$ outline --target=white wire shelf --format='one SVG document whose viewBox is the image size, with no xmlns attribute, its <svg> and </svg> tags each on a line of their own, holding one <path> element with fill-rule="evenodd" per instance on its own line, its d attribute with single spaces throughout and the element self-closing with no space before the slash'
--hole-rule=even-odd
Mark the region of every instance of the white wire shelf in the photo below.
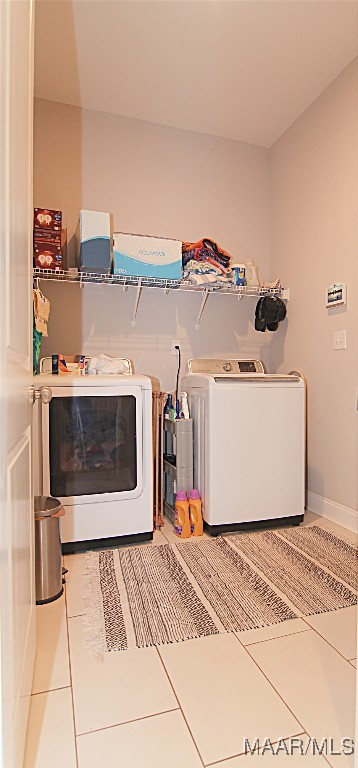
<svg viewBox="0 0 358 768">
<path fill-rule="evenodd" d="M 167 289 L 173 289 L 178 287 L 180 281 L 175 280 L 125 276 L 108 274 L 81 272 L 75 269 L 66 271 L 46 269 L 33 268 L 33 277 L 39 279 L 84 284 L 95 284 L 118 285 L 125 287 L 136 287 L 140 285 L 143 287 L 157 287 Z"/>
<path fill-rule="evenodd" d="M 38 279 L 83 284 L 94 284 L 117 285 L 124 287 L 147 287 L 160 288 L 167 291 L 172 290 L 186 291 L 230 294 L 240 296 L 258 296 L 271 295 L 280 296 L 286 291 L 281 287 L 269 288 L 260 286 L 256 287 L 240 286 L 222 283 L 223 284 L 213 284 L 209 283 L 195 284 L 185 280 L 175 280 L 144 277 L 138 277 L 118 275 L 80 272 L 77 270 L 69 270 L 65 271 L 57 270 L 34 268 L 33 273 L 34 279 Z"/>
<path fill-rule="evenodd" d="M 136 296 L 131 325 L 135 326 L 136 318 L 142 287 L 160 288 L 167 293 L 171 291 L 183 291 L 194 292 L 201 295 L 201 304 L 194 328 L 199 329 L 200 320 L 209 294 L 228 294 L 237 296 L 241 300 L 245 296 L 277 296 L 288 301 L 288 289 L 284 289 L 280 286 L 276 288 L 239 286 L 224 283 L 218 284 L 205 283 L 197 285 L 185 280 L 178 280 L 160 279 L 145 277 L 138 277 L 80 272 L 76 269 L 70 269 L 66 271 L 34 268 L 33 273 L 34 281 L 45 280 L 78 284 L 82 287 L 86 284 L 96 284 L 122 286 L 125 291 L 130 287 L 137 288 Z"/>
</svg>

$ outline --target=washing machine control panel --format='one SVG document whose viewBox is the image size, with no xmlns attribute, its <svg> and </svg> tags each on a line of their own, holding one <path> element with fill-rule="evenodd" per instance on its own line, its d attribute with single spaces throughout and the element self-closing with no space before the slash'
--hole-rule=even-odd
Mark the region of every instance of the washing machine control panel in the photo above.
<svg viewBox="0 0 358 768">
<path fill-rule="evenodd" d="M 221 359 L 192 359 L 188 361 L 188 373 L 208 374 L 213 376 L 224 375 L 230 375 L 237 376 L 241 374 L 261 374 L 265 372 L 262 362 L 258 360 Z"/>
<path fill-rule="evenodd" d="M 238 361 L 238 365 L 240 373 L 261 373 L 263 369 L 263 367 L 261 363 L 260 362 L 260 367 L 256 366 L 258 361 Z"/>
</svg>

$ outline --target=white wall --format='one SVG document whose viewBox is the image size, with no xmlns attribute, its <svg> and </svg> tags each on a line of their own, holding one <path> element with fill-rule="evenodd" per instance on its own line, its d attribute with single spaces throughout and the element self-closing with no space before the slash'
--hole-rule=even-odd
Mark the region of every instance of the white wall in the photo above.
<svg viewBox="0 0 358 768">
<path fill-rule="evenodd" d="M 261 280 L 269 280 L 272 276 L 269 269 L 269 151 L 264 148 L 68 106 L 41 100 L 35 100 L 35 172 L 34 205 L 61 209 L 68 231 L 70 264 L 74 262 L 74 234 L 80 208 L 103 210 L 113 213 L 116 230 L 194 240 L 207 236 L 214 238 L 240 262 L 252 258 L 258 263 Z M 194 328 L 201 301 L 200 295 L 177 293 L 166 294 L 158 290 L 144 289 L 134 329 L 131 324 L 136 289 L 130 289 L 126 293 L 119 287 L 56 285 L 44 282 L 43 289 L 52 302 L 48 339 L 43 342 L 43 354 L 84 352 L 88 354 L 103 352 L 128 356 L 133 359 L 136 371 L 158 377 L 162 389 L 174 390 L 177 363 L 170 353 L 171 338 L 180 340 L 184 361 L 191 356 L 258 356 L 269 366 L 269 345 L 273 338 L 256 332 L 253 327 L 256 299 L 246 298 L 240 302 L 233 296 L 210 296 L 199 329 Z"/>
<path fill-rule="evenodd" d="M 189 239 L 210 235 L 241 261 L 253 256 L 263 280 L 279 277 L 290 289 L 288 316 L 274 335 L 259 334 L 252 328 L 256 300 L 210 295 L 198 332 L 194 327 L 201 300 L 196 294 L 172 293 L 168 295 L 156 289 L 143 291 L 135 328 L 130 327 L 136 291 L 112 287 L 42 284 L 52 303 L 48 340 L 44 340 L 43 353 L 66 352 L 106 353 L 131 356 L 136 370 L 157 377 L 162 389 L 174 390 L 177 360 L 170 353 L 171 338 L 180 339 L 184 361 L 190 356 L 240 355 L 262 358 L 270 370 L 302 369 L 308 380 L 308 496 L 310 507 L 343 520 L 353 527 L 357 525 L 357 420 L 358 220 L 355 209 L 358 196 L 358 64 L 355 60 L 279 140 L 270 152 L 262 148 L 39 100 L 35 103 L 35 176 L 34 205 L 62 208 L 69 233 L 71 263 L 74 258 L 73 236 L 80 207 L 113 212 L 116 229 Z M 325 310 L 325 286 L 337 281 L 348 282 L 348 307 Z M 333 352 L 333 331 L 347 329 L 348 350 Z"/>
<path fill-rule="evenodd" d="M 272 268 L 290 288 L 289 321 L 275 336 L 272 347 L 272 365 L 280 370 L 301 369 L 308 378 L 308 482 L 310 507 L 344 520 L 353 527 L 357 526 L 358 478 L 357 401 L 358 367 L 358 219 L 357 213 L 358 185 L 358 60 L 355 60 L 273 146 L 271 158 L 271 174 Z M 347 307 L 325 309 L 325 289 L 328 284 L 347 281 Z M 347 329 L 347 350 L 333 352 L 333 332 Z"/>
</svg>

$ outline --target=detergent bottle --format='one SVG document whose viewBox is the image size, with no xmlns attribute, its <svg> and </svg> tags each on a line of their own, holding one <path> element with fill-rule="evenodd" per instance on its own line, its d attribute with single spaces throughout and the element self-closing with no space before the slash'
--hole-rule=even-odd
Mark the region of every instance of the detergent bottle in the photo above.
<svg viewBox="0 0 358 768">
<path fill-rule="evenodd" d="M 186 538 L 190 537 L 191 533 L 189 514 L 189 504 L 187 498 L 186 491 L 181 490 L 176 493 L 175 508 L 174 531 L 179 538 Z"/>
<path fill-rule="evenodd" d="M 166 403 L 164 409 L 164 418 L 170 418 L 170 412 L 172 408 L 172 395 L 170 394 L 168 394 Z"/>
<path fill-rule="evenodd" d="M 254 264 L 253 260 L 248 260 L 245 265 L 245 275 L 246 285 L 249 287 L 259 287 L 260 285 L 257 266 Z"/>
<path fill-rule="evenodd" d="M 203 522 L 200 495 L 198 489 L 193 489 L 190 491 L 189 502 L 189 512 L 191 528 L 191 535 L 195 536 L 199 536 L 203 535 Z"/>
<path fill-rule="evenodd" d="M 182 392 L 181 403 L 181 410 L 180 414 L 181 418 L 189 419 L 189 411 L 188 400 L 188 396 L 186 392 Z"/>
</svg>

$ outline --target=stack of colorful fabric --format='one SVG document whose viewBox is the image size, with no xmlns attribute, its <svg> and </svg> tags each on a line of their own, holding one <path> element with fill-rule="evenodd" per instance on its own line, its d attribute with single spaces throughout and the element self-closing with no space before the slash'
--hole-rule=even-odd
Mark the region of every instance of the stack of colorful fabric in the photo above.
<svg viewBox="0 0 358 768">
<path fill-rule="evenodd" d="M 230 267 L 231 261 L 231 256 L 214 241 L 208 238 L 204 238 L 194 243 L 182 242 L 183 275 L 184 279 L 197 285 L 207 284 L 216 285 L 220 285 L 227 284 L 234 285 L 233 275 Z"/>
</svg>

